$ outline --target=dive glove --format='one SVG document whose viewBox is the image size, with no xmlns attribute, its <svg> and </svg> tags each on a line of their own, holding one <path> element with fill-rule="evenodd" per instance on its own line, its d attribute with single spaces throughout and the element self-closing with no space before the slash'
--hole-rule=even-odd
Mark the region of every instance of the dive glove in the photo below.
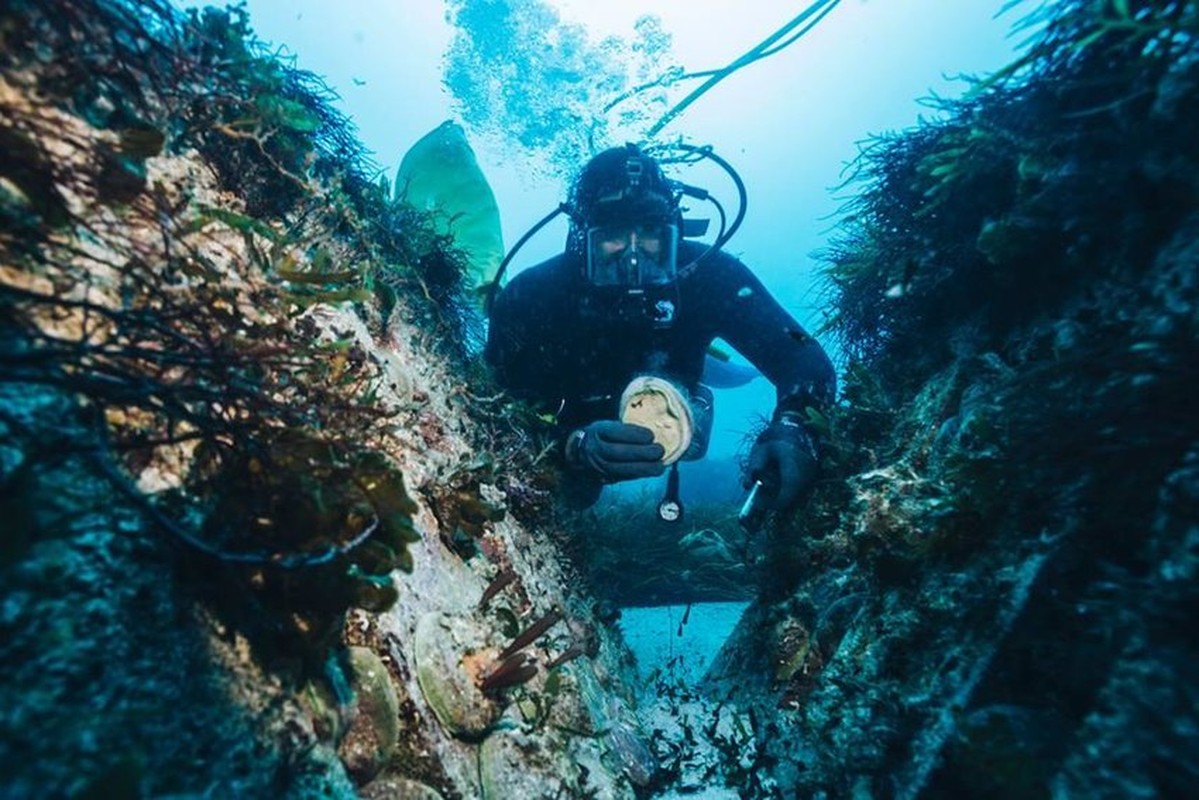
<svg viewBox="0 0 1199 800">
<path fill-rule="evenodd" d="M 748 464 L 747 489 L 760 480 L 766 495 L 764 502 L 768 509 L 777 510 L 788 508 L 811 486 L 817 476 L 818 460 L 814 439 L 800 421 L 800 417 L 795 411 L 782 412 L 762 433 L 752 448 Z"/>
<path fill-rule="evenodd" d="M 612 482 L 661 475 L 666 468 L 662 461 L 665 452 L 662 446 L 654 442 L 653 432 L 639 425 L 628 424 L 612 420 L 599 420 L 572 432 L 566 441 L 565 452 L 567 464 L 590 470 L 606 481 Z"/>
</svg>

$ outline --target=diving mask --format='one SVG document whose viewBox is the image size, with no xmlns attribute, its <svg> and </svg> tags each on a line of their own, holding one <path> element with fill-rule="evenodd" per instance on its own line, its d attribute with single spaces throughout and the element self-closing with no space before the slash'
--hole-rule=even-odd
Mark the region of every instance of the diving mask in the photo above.
<svg viewBox="0 0 1199 800">
<path fill-rule="evenodd" d="M 612 223 L 590 227 L 587 232 L 587 280 L 593 286 L 635 290 L 668 285 L 677 279 L 677 227 L 669 223 Z"/>
</svg>

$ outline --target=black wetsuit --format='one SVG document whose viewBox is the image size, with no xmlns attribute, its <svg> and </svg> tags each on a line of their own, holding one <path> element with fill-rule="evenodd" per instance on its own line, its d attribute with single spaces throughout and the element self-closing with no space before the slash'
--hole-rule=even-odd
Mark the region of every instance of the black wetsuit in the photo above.
<svg viewBox="0 0 1199 800">
<path fill-rule="evenodd" d="M 700 381 L 706 353 L 713 340 L 720 337 L 742 354 L 776 386 L 780 408 L 826 405 L 834 397 L 835 373 L 826 353 L 773 298 L 744 264 L 719 250 L 704 257 L 691 268 L 682 267 L 676 287 L 662 296 L 676 306 L 674 323 L 661 330 L 646 315 L 633 313 L 585 287 L 577 256 L 565 253 L 518 274 L 495 299 L 485 355 L 501 385 L 518 396 L 555 412 L 564 433 L 596 419 L 616 419 L 620 394 L 633 377 L 647 373 L 667 377 L 693 391 Z M 688 265 L 705 253 L 706 246 L 685 240 L 679 247 L 678 264 Z"/>
</svg>

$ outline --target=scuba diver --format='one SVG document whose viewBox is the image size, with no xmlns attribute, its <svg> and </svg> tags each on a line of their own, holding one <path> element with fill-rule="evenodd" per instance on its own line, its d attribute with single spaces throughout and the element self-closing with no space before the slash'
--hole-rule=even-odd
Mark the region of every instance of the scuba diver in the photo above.
<svg viewBox="0 0 1199 800">
<path fill-rule="evenodd" d="M 744 186 L 723 160 L 716 159 L 732 175 L 742 193 L 740 214 L 732 229 L 723 228 L 712 245 L 684 238 L 707 227 L 704 221 L 682 219 L 682 196 L 710 200 L 707 191 L 667 179 L 657 160 L 632 144 L 602 151 L 582 167 L 566 203 L 532 229 L 510 253 L 500 272 L 523 242 L 561 211 L 571 217 L 565 252 L 520 273 L 492 299 L 485 356 L 500 385 L 519 398 L 556 410 L 566 501 L 583 508 L 596 502 L 604 484 L 659 475 L 673 466 L 666 498 L 658 510 L 663 519 L 678 518 L 677 461 L 704 457 L 712 423 L 712 392 L 702 381 L 706 356 L 714 339 L 721 337 L 775 385 L 778 399 L 769 425 L 756 439 L 749 458 L 747 484 L 761 509 L 785 509 L 802 496 L 816 477 L 819 441 L 806 423 L 806 408 L 826 408 L 835 396 L 835 372 L 825 352 L 778 303 L 744 264 L 720 249 L 740 221 L 745 205 Z"/>
</svg>

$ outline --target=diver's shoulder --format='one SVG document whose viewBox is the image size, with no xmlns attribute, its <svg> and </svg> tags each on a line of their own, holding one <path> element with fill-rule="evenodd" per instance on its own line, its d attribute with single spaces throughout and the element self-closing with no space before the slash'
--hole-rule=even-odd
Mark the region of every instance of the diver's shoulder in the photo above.
<svg viewBox="0 0 1199 800">
<path fill-rule="evenodd" d="M 737 257 L 719 248 L 714 249 L 704 242 L 685 241 L 679 246 L 678 259 L 681 269 L 693 274 L 705 275 L 724 274 L 731 272 L 739 272 L 748 270 L 747 266 Z M 691 265 L 689 270 L 687 265 Z"/>
<path fill-rule="evenodd" d="M 523 269 L 514 275 L 504 288 L 503 292 L 512 296 L 525 295 L 557 290 L 565 283 L 569 281 L 571 275 L 566 254 L 562 253 L 532 266 Z"/>
</svg>

